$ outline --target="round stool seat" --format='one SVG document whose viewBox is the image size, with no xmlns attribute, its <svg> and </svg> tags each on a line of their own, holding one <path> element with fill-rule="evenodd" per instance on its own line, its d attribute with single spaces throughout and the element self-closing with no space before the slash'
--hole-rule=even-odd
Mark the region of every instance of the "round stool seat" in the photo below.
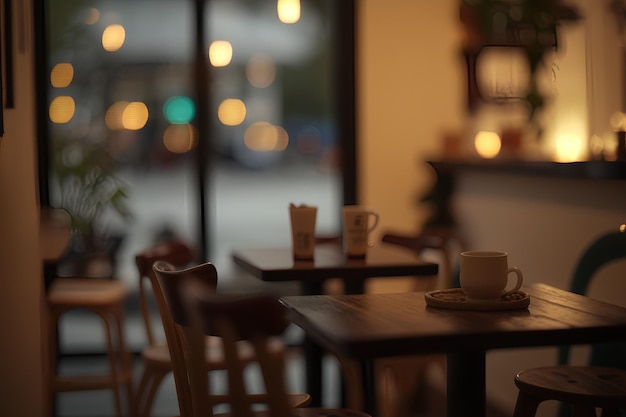
<svg viewBox="0 0 626 417">
<path fill-rule="evenodd" d="M 548 400 L 554 400 L 572 404 L 576 408 L 590 409 L 597 408 L 615 410 L 626 407 L 626 371 L 620 369 L 603 367 L 581 366 L 562 365 L 556 366 L 533 368 L 519 372 L 515 378 L 515 383 L 521 393 L 518 402 L 518 406 L 522 405 L 520 400 L 537 403 Z M 532 414 L 520 413 L 515 415 L 533 415 L 536 408 L 534 405 Z"/>
</svg>

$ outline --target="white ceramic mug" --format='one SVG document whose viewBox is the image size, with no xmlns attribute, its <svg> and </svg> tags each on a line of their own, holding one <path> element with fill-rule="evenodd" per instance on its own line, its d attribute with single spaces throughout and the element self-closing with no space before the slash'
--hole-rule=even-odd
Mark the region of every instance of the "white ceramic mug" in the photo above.
<svg viewBox="0 0 626 417">
<path fill-rule="evenodd" d="M 523 281 L 523 275 L 521 270 L 516 267 L 508 267 L 508 254 L 505 252 L 491 251 L 467 251 L 461 253 L 460 268 L 460 281 L 461 287 L 468 299 L 473 300 L 492 301 L 499 300 L 502 296 L 513 293 L 519 290 Z M 516 282 L 512 289 L 504 291 L 508 282 L 508 278 L 511 273 L 516 274 Z"/>
<path fill-rule="evenodd" d="M 366 256 L 367 250 L 369 243 L 369 233 L 376 228 L 379 220 L 379 216 L 377 212 L 369 208 L 358 205 L 351 205 L 342 207 L 343 239 L 344 250 L 348 256 L 358 258 Z"/>
<path fill-rule="evenodd" d="M 307 260 L 312 260 L 314 257 L 315 241 L 315 231 L 317 207 L 313 206 L 307 206 L 303 205 L 299 206 L 292 205 L 289 207 L 290 215 L 290 220 L 292 236 L 292 246 L 294 259 Z"/>
</svg>

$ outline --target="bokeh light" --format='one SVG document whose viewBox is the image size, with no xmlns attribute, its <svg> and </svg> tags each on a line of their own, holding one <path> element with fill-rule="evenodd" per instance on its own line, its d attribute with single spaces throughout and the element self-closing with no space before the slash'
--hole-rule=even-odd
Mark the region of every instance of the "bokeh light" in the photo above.
<svg viewBox="0 0 626 417">
<path fill-rule="evenodd" d="M 73 66 L 69 63 L 58 63 L 52 69 L 50 77 L 51 85 L 56 88 L 64 88 L 68 86 L 72 82 L 74 74 L 74 70 Z"/>
<path fill-rule="evenodd" d="M 573 135 L 569 134 L 562 134 L 557 137 L 556 142 L 556 148 L 555 161 L 560 162 L 573 162 L 579 160 L 581 156 L 583 150 L 583 146 L 581 138 L 578 138 Z"/>
<path fill-rule="evenodd" d="M 224 99 L 218 107 L 218 118 L 220 122 L 227 126 L 236 126 L 241 124 L 245 120 L 246 114 L 246 108 L 245 104 L 242 100 L 238 99 Z"/>
<path fill-rule="evenodd" d="M 87 12 L 87 16 L 84 22 L 88 25 L 93 25 L 99 21 L 100 17 L 100 12 L 98 9 L 94 8 L 90 8 Z"/>
<path fill-rule="evenodd" d="M 596 159 L 602 158 L 604 151 L 604 141 L 602 137 L 598 135 L 592 135 L 592 136 L 589 143 L 589 150 L 591 155 Z"/>
<path fill-rule="evenodd" d="M 164 115 L 168 122 L 174 124 L 182 124 L 189 123 L 195 115 L 195 106 L 193 102 L 189 97 L 181 96 L 174 96 L 167 100 L 163 108 Z"/>
<path fill-rule="evenodd" d="M 213 41 L 209 48 L 209 60 L 211 64 L 216 67 L 222 67 L 226 66 L 231 63 L 233 52 L 232 45 L 227 41 L 220 40 L 218 41 Z"/>
<path fill-rule="evenodd" d="M 286 24 L 292 24 L 298 22 L 300 18 L 301 11 L 300 4 L 300 0 L 277 0 L 277 9 L 278 17 L 280 21 Z"/>
<path fill-rule="evenodd" d="M 198 138 L 197 132 L 192 125 L 187 123 L 188 124 L 172 124 L 165 129 L 163 137 L 163 146 L 169 151 L 173 153 L 180 154 L 188 152 L 196 146 Z"/>
<path fill-rule="evenodd" d="M 498 134 L 494 132 L 486 131 L 479 131 L 475 136 L 474 144 L 477 152 L 480 156 L 487 159 L 491 159 L 496 157 L 499 153 L 501 148 L 501 140 Z"/>
<path fill-rule="evenodd" d="M 267 122 L 256 122 L 249 126 L 246 130 L 244 137 L 244 142 L 247 148 L 252 150 L 261 152 L 276 151 L 281 151 L 287 148 L 288 142 L 289 141 L 287 132 L 282 127 L 273 125 Z"/>
<path fill-rule="evenodd" d="M 276 66 L 274 60 L 266 54 L 257 54 L 252 56 L 248 62 L 246 68 L 246 75 L 249 83 L 255 87 L 260 88 L 265 88 L 269 86 L 274 82 L 276 75 Z"/>
<path fill-rule="evenodd" d="M 102 37 L 102 45 L 105 50 L 109 52 L 113 52 L 119 50 L 123 45 L 125 41 L 125 30 L 123 26 L 118 24 L 114 24 L 106 27 L 103 32 Z"/>
<path fill-rule="evenodd" d="M 143 128 L 146 124 L 148 120 L 149 114 L 148 108 L 144 103 L 140 102 L 130 102 L 125 108 L 122 114 L 122 125 L 125 129 L 132 130 L 138 130 Z"/>
<path fill-rule="evenodd" d="M 58 96 L 53 99 L 50 105 L 49 110 L 49 116 L 50 120 L 54 123 L 61 124 L 67 123 L 73 118 L 75 111 L 75 102 L 73 98 L 69 96 Z"/>
<path fill-rule="evenodd" d="M 617 112 L 613 113 L 610 118 L 610 124 L 613 130 L 617 131 L 620 130 L 624 130 L 626 126 L 626 114 L 622 113 L 624 112 Z"/>
<path fill-rule="evenodd" d="M 120 102 L 113 103 L 107 110 L 105 114 L 105 123 L 108 128 L 112 130 L 119 130 L 123 129 L 122 116 L 125 109 L 129 103 L 126 101 L 118 101 Z"/>
</svg>

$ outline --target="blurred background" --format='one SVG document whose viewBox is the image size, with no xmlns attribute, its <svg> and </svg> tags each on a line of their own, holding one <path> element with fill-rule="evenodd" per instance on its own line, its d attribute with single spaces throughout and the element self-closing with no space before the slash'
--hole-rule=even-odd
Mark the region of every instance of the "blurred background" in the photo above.
<svg viewBox="0 0 626 417">
<path fill-rule="evenodd" d="M 72 213 L 75 229 L 73 250 L 63 264 L 60 274 L 114 275 L 135 284 L 134 254 L 164 237 L 177 236 L 207 251 L 206 257 L 218 265 L 222 285 L 229 285 L 231 274 L 230 253 L 233 247 L 288 245 L 290 237 L 287 208 L 290 202 L 318 205 L 318 232 L 338 234 L 338 209 L 342 204 L 342 169 L 340 165 L 336 97 L 337 7 L 329 0 L 221 0 L 206 2 L 203 22 L 208 54 L 208 112 L 200 114 L 198 85 L 195 70 L 195 2 L 187 0 L 135 0 L 131 1 L 49 0 L 47 7 L 49 84 L 49 144 L 50 201 L 53 206 L 64 207 Z M 207 146 L 199 147 L 198 121 L 208 124 Z M 202 220 L 203 209 L 209 216 Z"/>
</svg>

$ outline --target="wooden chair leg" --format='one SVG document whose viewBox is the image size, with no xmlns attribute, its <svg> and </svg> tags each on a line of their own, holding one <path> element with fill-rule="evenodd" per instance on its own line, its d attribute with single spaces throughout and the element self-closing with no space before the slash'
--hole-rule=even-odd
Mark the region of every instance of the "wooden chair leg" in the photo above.
<svg viewBox="0 0 626 417">
<path fill-rule="evenodd" d="M 165 377 L 170 372 L 155 371 L 150 372 L 145 372 L 136 395 L 137 413 L 137 417 L 149 417 L 159 386 Z"/>
<path fill-rule="evenodd" d="M 109 363 L 109 367 L 111 382 L 111 388 L 113 391 L 114 401 L 116 413 L 118 417 L 123 417 L 122 408 L 122 404 L 120 396 L 120 387 L 116 384 L 119 380 L 118 371 L 121 371 L 118 368 L 118 354 L 116 351 L 116 345 L 113 340 L 113 331 L 111 327 L 114 323 L 106 313 L 98 312 L 96 313 L 101 317 L 105 329 L 107 348 L 107 355 Z"/>
<path fill-rule="evenodd" d="M 513 416 L 516 417 L 534 417 L 536 413 L 537 409 L 539 405 L 543 400 L 543 399 L 533 396 L 525 392 L 520 391 L 517 399 Z"/>
</svg>

